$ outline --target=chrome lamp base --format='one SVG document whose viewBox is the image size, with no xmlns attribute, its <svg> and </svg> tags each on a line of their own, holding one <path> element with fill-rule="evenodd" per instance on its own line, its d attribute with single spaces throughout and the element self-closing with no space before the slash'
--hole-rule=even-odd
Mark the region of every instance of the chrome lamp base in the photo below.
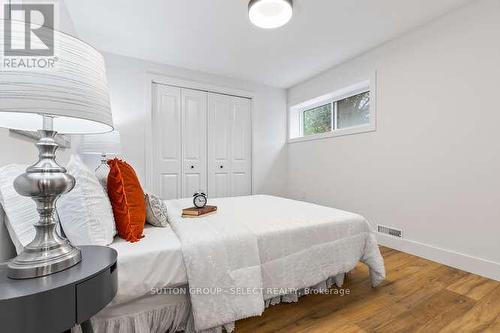
<svg viewBox="0 0 500 333">
<path fill-rule="evenodd" d="M 68 268 L 75 265 L 81 261 L 81 251 L 57 233 L 57 221 L 54 216 L 56 209 L 55 204 L 59 196 L 72 190 L 75 184 L 75 179 L 70 175 L 66 173 L 66 169 L 57 164 L 55 160 L 55 155 L 58 145 L 54 139 L 57 132 L 49 130 L 39 130 L 40 138 L 36 145 L 39 151 L 39 161 L 27 169 L 25 173 L 15 179 L 14 186 L 17 192 L 21 195 L 31 197 L 36 203 L 40 219 L 35 225 L 36 234 L 34 240 L 25 247 L 22 253 L 8 263 L 8 277 L 15 279 L 21 279 L 38 277 L 48 275 Z"/>
</svg>

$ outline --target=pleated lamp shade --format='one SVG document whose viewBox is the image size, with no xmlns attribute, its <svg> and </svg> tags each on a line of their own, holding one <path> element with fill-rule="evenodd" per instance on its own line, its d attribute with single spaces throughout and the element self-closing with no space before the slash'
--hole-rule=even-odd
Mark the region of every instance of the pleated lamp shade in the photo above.
<svg viewBox="0 0 500 333">
<path fill-rule="evenodd" d="M 120 133 L 116 131 L 106 133 L 100 134 L 96 134 L 82 135 L 80 140 L 80 144 L 77 151 L 81 154 L 92 154 L 121 155 L 121 146 Z"/>
<path fill-rule="evenodd" d="M 47 28 L 38 29 L 38 34 L 54 34 L 54 54 L 55 60 L 53 68 L 33 68 L 17 69 L 4 67 L 0 69 L 0 127 L 22 130 L 34 131 L 42 128 L 43 116 L 53 117 L 53 130 L 62 133 L 72 134 L 93 133 L 101 133 L 113 130 L 112 116 L 110 107 L 104 60 L 101 54 L 91 46 L 78 39 L 63 33 Z M 24 40 L 24 22 L 8 21 L 11 25 L 12 41 Z M 4 29 L 4 21 L 0 19 L 0 47 L 4 48 L 6 35 Z"/>
</svg>

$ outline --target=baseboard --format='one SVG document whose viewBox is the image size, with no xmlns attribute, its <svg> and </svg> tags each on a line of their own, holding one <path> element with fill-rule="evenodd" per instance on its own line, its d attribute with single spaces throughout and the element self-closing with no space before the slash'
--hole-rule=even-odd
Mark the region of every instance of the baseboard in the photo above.
<svg viewBox="0 0 500 333">
<path fill-rule="evenodd" d="M 475 274 L 499 281 L 500 281 L 500 263 L 495 262 L 440 248 L 426 244 L 406 239 L 401 239 L 377 233 L 378 244 L 407 253 L 443 264 L 452 267 Z"/>
</svg>

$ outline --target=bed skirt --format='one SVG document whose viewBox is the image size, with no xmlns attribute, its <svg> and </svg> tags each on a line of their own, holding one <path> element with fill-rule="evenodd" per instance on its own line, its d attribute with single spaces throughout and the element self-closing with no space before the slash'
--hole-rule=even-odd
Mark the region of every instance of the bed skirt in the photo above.
<svg viewBox="0 0 500 333">
<path fill-rule="evenodd" d="M 319 283 L 311 287 L 301 289 L 296 292 L 285 295 L 275 297 L 265 300 L 265 307 L 268 308 L 269 306 L 276 305 L 282 303 L 294 303 L 298 302 L 299 298 L 306 295 L 310 294 L 311 292 L 318 293 L 324 293 L 331 288 L 335 284 L 338 288 L 342 287 L 344 281 L 345 273 L 341 273 L 337 275 Z"/>
<path fill-rule="evenodd" d="M 95 333 L 155 333 L 175 332 L 184 330 L 190 316 L 191 310 L 189 299 L 187 295 L 170 295 L 157 294 L 153 295 L 147 295 L 129 302 L 108 306 L 91 319 L 91 323 Z M 81 333 L 82 331 L 79 325 L 72 329 L 72 333 Z"/>
<path fill-rule="evenodd" d="M 159 333 L 183 331 L 186 333 L 195 333 L 190 303 L 188 295 L 169 295 L 157 294 L 155 295 L 147 295 L 135 300 L 121 304 L 109 306 L 92 318 L 91 321 L 94 331 L 100 333 Z M 340 288 L 343 283 L 345 274 L 341 273 L 309 288 L 300 289 L 293 293 L 275 297 L 265 300 L 265 306 L 267 307 L 281 303 L 289 303 L 298 302 L 299 298 L 312 292 L 319 293 L 327 291 L 331 286 L 335 284 Z M 212 333 L 233 332 L 235 327 L 235 322 L 223 326 L 204 331 L 201 333 Z M 82 333 L 81 328 L 78 326 L 72 329 L 72 333 Z"/>
</svg>

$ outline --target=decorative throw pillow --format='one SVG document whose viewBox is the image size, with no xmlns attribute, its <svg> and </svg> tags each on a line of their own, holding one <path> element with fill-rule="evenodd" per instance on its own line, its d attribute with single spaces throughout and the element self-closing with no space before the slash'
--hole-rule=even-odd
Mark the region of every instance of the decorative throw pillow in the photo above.
<svg viewBox="0 0 500 333">
<path fill-rule="evenodd" d="M 107 245 L 111 244 L 116 233 L 115 223 L 110 202 L 108 197 L 95 175 L 93 171 L 86 166 L 78 155 L 72 155 L 67 166 L 67 172 L 76 178 L 76 184 L 73 190 L 66 194 L 62 195 L 56 204 L 61 224 L 67 238 L 75 245 Z"/>
<path fill-rule="evenodd" d="M 15 190 L 13 184 L 16 177 L 25 172 L 27 165 L 12 164 L 0 168 L 0 201 L 6 216 L 5 224 L 8 232 L 18 254 L 22 251 L 24 247 L 34 239 L 35 233 L 34 223 L 38 222 L 40 218 L 36 208 L 35 202 L 29 197 L 25 197 L 18 194 Z"/>
<path fill-rule="evenodd" d="M 158 197 L 152 194 L 145 194 L 146 214 L 146 222 L 154 226 L 159 227 L 166 227 L 168 224 L 167 211 L 167 207 L 165 202 Z"/>
<path fill-rule="evenodd" d="M 108 192 L 112 207 L 119 236 L 130 242 L 138 242 L 143 236 L 143 231 L 146 219 L 146 207 L 144 198 L 144 194 L 137 176 L 132 167 L 127 163 L 116 158 L 107 162 L 110 167 L 107 184 Z"/>
</svg>

